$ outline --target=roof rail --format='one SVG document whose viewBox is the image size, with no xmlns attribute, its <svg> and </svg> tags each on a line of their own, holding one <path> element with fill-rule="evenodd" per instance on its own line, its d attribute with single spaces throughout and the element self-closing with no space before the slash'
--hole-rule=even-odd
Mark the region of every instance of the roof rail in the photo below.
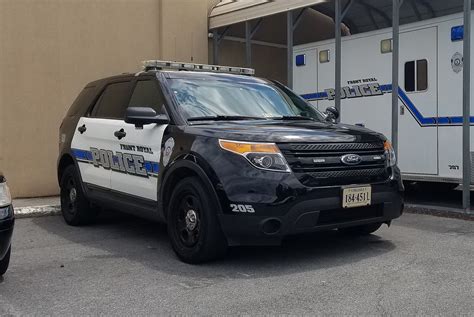
<svg viewBox="0 0 474 317">
<path fill-rule="evenodd" d="M 207 72 L 228 73 L 244 75 L 248 75 L 251 76 L 255 74 L 255 70 L 250 68 L 235 67 L 227 66 L 214 65 L 200 64 L 180 62 L 165 61 L 157 60 L 148 60 L 143 62 L 143 67 L 144 71 L 155 70 L 177 70 L 196 71 Z"/>
</svg>

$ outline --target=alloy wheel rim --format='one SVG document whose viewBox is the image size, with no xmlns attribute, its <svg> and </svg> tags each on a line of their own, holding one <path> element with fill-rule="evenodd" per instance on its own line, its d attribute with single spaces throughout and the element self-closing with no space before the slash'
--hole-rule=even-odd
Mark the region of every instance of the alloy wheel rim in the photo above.
<svg viewBox="0 0 474 317">
<path fill-rule="evenodd" d="M 195 195 L 191 194 L 186 194 L 181 200 L 179 204 L 176 225 L 177 232 L 179 240 L 187 247 L 192 247 L 197 244 L 199 239 L 201 223 L 200 216 L 200 204 L 199 200 Z"/>
</svg>

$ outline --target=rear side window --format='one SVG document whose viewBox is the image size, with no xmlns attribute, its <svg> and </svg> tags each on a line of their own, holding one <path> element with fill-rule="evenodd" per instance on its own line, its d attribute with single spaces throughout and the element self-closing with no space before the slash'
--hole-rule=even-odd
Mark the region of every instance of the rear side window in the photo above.
<svg viewBox="0 0 474 317">
<path fill-rule="evenodd" d="M 132 83 L 128 81 L 126 82 L 122 82 L 114 83 L 107 85 L 105 89 L 95 105 L 91 115 L 93 117 L 101 118 L 122 119 L 124 118 L 127 105 L 130 94 Z"/>
<path fill-rule="evenodd" d="M 92 103 L 95 97 L 96 97 L 97 91 L 95 86 L 90 86 L 84 88 L 77 97 L 69 109 L 66 116 L 70 117 L 77 116 L 84 116 Z"/>
<path fill-rule="evenodd" d="M 164 98 L 160 88 L 156 82 L 152 80 L 141 80 L 143 81 L 138 81 L 132 95 L 129 103 L 129 107 L 149 107 L 154 109 L 158 113 L 164 113 Z"/>
</svg>

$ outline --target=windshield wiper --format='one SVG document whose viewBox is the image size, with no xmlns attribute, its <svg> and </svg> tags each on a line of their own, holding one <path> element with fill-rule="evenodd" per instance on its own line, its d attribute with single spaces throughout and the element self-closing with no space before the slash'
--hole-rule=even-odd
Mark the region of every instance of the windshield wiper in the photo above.
<svg viewBox="0 0 474 317">
<path fill-rule="evenodd" d="M 245 120 L 265 120 L 266 118 L 255 117 L 249 116 L 240 116 L 222 115 L 219 115 L 215 116 L 205 116 L 188 118 L 187 121 L 191 122 L 194 121 L 226 121 Z"/>
<path fill-rule="evenodd" d="M 281 116 L 277 117 L 271 117 L 267 119 L 276 120 L 308 120 L 315 121 L 315 119 L 311 117 L 303 116 Z"/>
</svg>

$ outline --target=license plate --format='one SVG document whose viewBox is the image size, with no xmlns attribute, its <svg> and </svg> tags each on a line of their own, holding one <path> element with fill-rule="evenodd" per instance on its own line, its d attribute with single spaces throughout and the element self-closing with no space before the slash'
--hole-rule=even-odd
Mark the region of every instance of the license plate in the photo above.
<svg viewBox="0 0 474 317">
<path fill-rule="evenodd" d="M 342 198 L 342 208 L 352 208 L 356 207 L 367 206 L 371 204 L 371 186 L 366 186 L 364 187 L 352 187 L 343 189 Z"/>
</svg>

